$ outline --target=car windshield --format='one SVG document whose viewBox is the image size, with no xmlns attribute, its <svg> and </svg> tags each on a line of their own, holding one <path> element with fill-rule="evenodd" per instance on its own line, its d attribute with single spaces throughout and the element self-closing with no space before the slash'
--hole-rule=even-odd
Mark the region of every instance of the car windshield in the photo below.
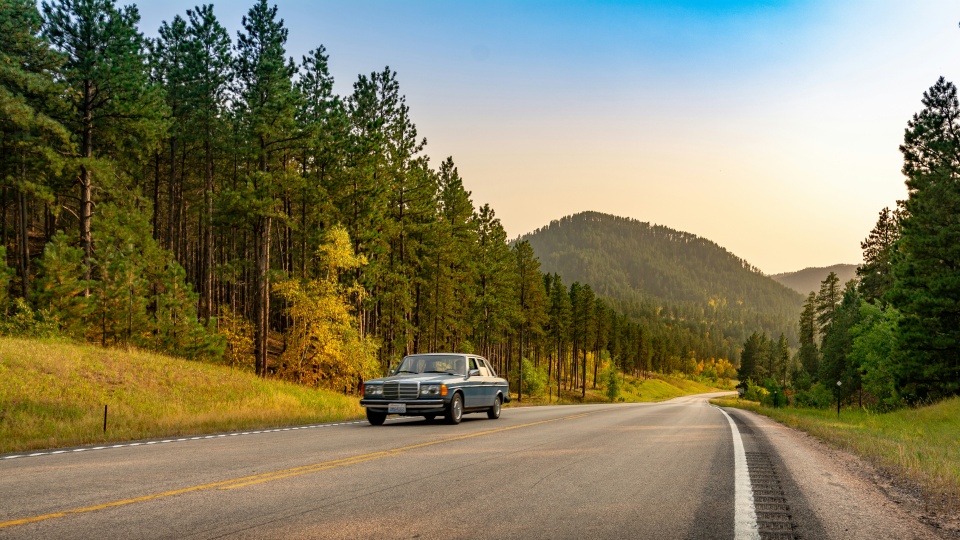
<svg viewBox="0 0 960 540">
<path fill-rule="evenodd" d="M 466 375 L 466 357 L 458 355 L 412 355 L 404 358 L 397 370 L 397 373 L 411 373 L 415 374 L 424 373 L 446 373 Z"/>
</svg>

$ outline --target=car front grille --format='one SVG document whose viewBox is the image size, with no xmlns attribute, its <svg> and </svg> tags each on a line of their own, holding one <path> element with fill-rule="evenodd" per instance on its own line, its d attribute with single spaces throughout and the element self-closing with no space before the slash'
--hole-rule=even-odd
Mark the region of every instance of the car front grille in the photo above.
<svg viewBox="0 0 960 540">
<path fill-rule="evenodd" d="M 415 382 L 389 381 L 384 383 L 383 394 L 383 399 L 417 399 L 419 395 L 419 383 Z"/>
</svg>

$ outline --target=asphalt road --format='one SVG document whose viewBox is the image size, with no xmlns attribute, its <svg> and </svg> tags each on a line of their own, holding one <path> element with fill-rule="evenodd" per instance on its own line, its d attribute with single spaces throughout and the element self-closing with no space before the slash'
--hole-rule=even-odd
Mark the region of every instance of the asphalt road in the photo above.
<svg viewBox="0 0 960 540">
<path fill-rule="evenodd" d="M 505 409 L 500 420 L 487 420 L 485 415 L 467 415 L 458 427 L 397 418 L 378 428 L 364 422 L 265 432 L 145 442 L 132 446 L 74 449 L 55 454 L 0 458 L 0 538 L 562 538 L 705 538 L 932 538 L 935 534 L 894 507 L 887 507 L 856 475 L 845 477 L 828 456 L 780 426 L 740 411 L 725 412 L 708 404 L 703 395 L 662 403 L 516 408 Z"/>
</svg>

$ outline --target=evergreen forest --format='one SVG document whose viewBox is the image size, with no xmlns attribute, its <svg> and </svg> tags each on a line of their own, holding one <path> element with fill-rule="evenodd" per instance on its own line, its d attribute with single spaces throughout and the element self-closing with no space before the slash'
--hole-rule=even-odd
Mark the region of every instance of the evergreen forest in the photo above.
<svg viewBox="0 0 960 540">
<path fill-rule="evenodd" d="M 474 203 L 452 157 L 432 164 L 394 72 L 389 67 L 356 77 L 350 95 L 336 95 L 323 44 L 298 60 L 287 56 L 288 31 L 275 6 L 255 0 L 236 36 L 230 36 L 208 4 L 170 16 L 153 40 L 143 36 L 137 7 L 104 0 L 6 0 L 0 4 L 0 313 L 0 334 L 64 338 L 104 345 L 150 349 L 184 357 L 221 362 L 268 376 L 349 393 L 408 353 L 451 350 L 482 353 L 523 393 L 527 379 L 584 395 L 611 366 L 624 372 L 677 371 L 729 378 L 739 350 L 730 337 L 777 326 L 779 311 L 795 301 L 731 256 L 702 250 L 703 262 L 737 274 L 716 296 L 694 293 L 696 277 L 668 266 L 676 257 L 658 260 L 659 282 L 650 277 L 650 296 L 617 298 L 617 291 L 595 273 L 578 280 L 542 269 L 529 240 L 510 242 L 492 207 Z M 694 244 L 701 240 L 660 229 L 655 232 Z M 749 297 L 751 286 L 766 292 Z"/>
<path fill-rule="evenodd" d="M 802 296 L 762 274 L 758 269 L 709 240 L 663 226 L 595 212 L 585 212 L 557 220 L 521 238 L 532 245 L 544 269 L 577 281 L 588 283 L 617 310 L 641 322 L 669 351 L 664 357 L 682 357 L 685 351 L 696 351 L 701 355 L 736 360 L 746 337 L 755 331 L 786 336 L 791 345 L 796 346 L 795 319 L 803 301 Z M 674 369 L 668 364 L 655 364 L 658 369 Z"/>
<path fill-rule="evenodd" d="M 856 277 L 843 284 L 835 272 L 830 272 L 817 291 L 809 292 L 799 318 L 799 348 L 792 360 L 781 354 L 776 342 L 762 333 L 753 333 L 744 344 L 739 373 L 741 380 L 762 385 L 761 396 L 777 404 L 777 396 L 793 393 L 798 405 L 825 407 L 847 403 L 882 411 L 904 406 L 927 404 L 960 394 L 960 223 L 956 220 L 960 212 L 960 106 L 955 85 L 941 77 L 922 97 L 922 109 L 908 121 L 900 151 L 903 156 L 902 172 L 906 179 L 907 198 L 879 211 L 875 226 L 861 243 L 863 262 L 856 270 Z"/>
</svg>

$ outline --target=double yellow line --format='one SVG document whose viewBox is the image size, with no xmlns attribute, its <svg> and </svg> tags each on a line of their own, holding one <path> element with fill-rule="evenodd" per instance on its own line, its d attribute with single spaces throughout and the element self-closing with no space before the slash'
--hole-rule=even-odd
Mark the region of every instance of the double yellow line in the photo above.
<svg viewBox="0 0 960 540">
<path fill-rule="evenodd" d="M 79 514 L 159 499 L 194 492 L 215 489 L 230 490 L 268 482 L 381 459 L 397 455 L 417 449 L 525 428 L 552 422 L 581 418 L 601 411 L 597 410 L 584 413 L 501 428 L 441 439 L 375 452 L 248 476 L 199 485 L 90 506 L 2 522 L 0 522 L 0 529 Z"/>
</svg>

